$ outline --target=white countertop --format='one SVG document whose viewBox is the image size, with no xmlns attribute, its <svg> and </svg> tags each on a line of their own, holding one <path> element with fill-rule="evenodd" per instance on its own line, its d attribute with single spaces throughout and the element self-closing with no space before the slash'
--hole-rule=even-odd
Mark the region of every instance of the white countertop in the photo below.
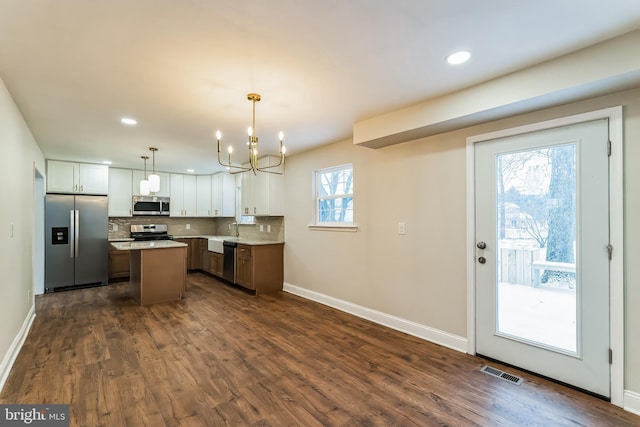
<svg viewBox="0 0 640 427">
<path fill-rule="evenodd" d="M 116 242 L 111 242 L 111 246 L 118 250 L 122 250 L 126 251 L 137 250 L 160 249 L 172 248 L 181 247 L 185 247 L 189 245 L 171 240 L 159 240 L 157 241 L 138 241 Z"/>
</svg>

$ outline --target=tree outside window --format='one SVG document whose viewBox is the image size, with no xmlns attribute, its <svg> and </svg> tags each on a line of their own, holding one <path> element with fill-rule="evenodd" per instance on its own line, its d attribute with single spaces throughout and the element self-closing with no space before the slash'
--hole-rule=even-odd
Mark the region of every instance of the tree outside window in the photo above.
<svg viewBox="0 0 640 427">
<path fill-rule="evenodd" d="M 317 223 L 323 225 L 337 224 L 344 225 L 353 225 L 353 168 L 351 164 L 331 168 L 320 170 L 315 172 L 316 193 L 316 209 Z"/>
</svg>

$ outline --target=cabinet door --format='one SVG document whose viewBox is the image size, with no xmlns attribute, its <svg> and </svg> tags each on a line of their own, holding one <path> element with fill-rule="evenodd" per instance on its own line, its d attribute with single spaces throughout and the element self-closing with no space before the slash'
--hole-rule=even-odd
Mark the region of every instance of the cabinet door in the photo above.
<svg viewBox="0 0 640 427">
<path fill-rule="evenodd" d="M 253 260 L 251 246 L 238 245 L 236 249 L 236 282 L 237 284 L 250 289 L 255 289 L 254 285 L 253 268 Z"/>
<path fill-rule="evenodd" d="M 212 216 L 212 177 L 208 175 L 200 175 L 196 177 L 196 216 L 201 217 L 207 217 Z"/>
<path fill-rule="evenodd" d="M 222 172 L 212 175 L 212 216 L 217 217 L 235 217 L 236 189 L 236 177 L 226 172 Z"/>
<path fill-rule="evenodd" d="M 109 250 L 109 279 L 129 277 L 130 273 L 130 251 L 125 251 Z"/>
<path fill-rule="evenodd" d="M 184 216 L 183 199 L 183 175 L 179 174 L 170 174 L 170 216 Z"/>
<path fill-rule="evenodd" d="M 183 202 L 184 216 L 192 217 L 196 216 L 197 193 L 196 190 L 196 176 L 190 175 L 183 175 Z"/>
<path fill-rule="evenodd" d="M 255 205 L 254 200 L 254 182 L 257 175 L 255 175 L 251 172 L 246 172 L 241 174 L 241 215 L 254 215 L 254 209 Z"/>
<path fill-rule="evenodd" d="M 224 259 L 223 254 L 215 253 L 211 253 L 212 255 L 212 266 L 211 264 L 212 273 L 219 277 L 223 277 L 223 271 Z"/>
<path fill-rule="evenodd" d="M 132 171 L 128 169 L 117 169 L 109 168 L 109 175 L 108 210 L 110 217 L 132 217 Z"/>
<path fill-rule="evenodd" d="M 109 186 L 108 187 L 109 169 L 107 165 L 87 164 L 81 163 L 78 168 L 79 172 L 78 189 L 78 193 L 89 194 L 97 194 L 104 195 L 108 194 Z"/>
<path fill-rule="evenodd" d="M 49 160 L 47 163 L 47 191 L 52 192 L 73 193 L 78 191 L 78 171 L 79 165 L 76 163 L 57 161 Z"/>
<path fill-rule="evenodd" d="M 254 206 L 252 215 L 265 216 L 269 215 L 270 211 L 269 200 L 269 182 L 271 178 L 270 174 L 266 173 L 259 173 L 254 177 L 253 184 L 253 198 Z"/>
</svg>

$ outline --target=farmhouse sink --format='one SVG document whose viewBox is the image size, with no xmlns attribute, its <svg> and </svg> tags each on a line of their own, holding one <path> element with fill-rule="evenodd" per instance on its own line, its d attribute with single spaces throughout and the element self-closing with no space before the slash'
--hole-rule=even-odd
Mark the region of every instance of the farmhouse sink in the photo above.
<svg viewBox="0 0 640 427">
<path fill-rule="evenodd" d="M 215 252 L 221 254 L 223 254 L 223 246 L 224 238 L 222 237 L 211 237 L 209 238 L 208 239 L 208 251 Z"/>
</svg>

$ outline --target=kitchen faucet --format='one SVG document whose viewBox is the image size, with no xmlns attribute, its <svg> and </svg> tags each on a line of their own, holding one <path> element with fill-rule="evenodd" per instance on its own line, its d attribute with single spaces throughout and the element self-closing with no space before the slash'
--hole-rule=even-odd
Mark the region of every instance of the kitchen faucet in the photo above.
<svg viewBox="0 0 640 427">
<path fill-rule="evenodd" d="M 235 225 L 236 229 L 236 238 L 239 238 L 239 229 L 237 221 L 232 223 L 228 223 L 228 231 L 231 232 L 231 225 Z"/>
</svg>

